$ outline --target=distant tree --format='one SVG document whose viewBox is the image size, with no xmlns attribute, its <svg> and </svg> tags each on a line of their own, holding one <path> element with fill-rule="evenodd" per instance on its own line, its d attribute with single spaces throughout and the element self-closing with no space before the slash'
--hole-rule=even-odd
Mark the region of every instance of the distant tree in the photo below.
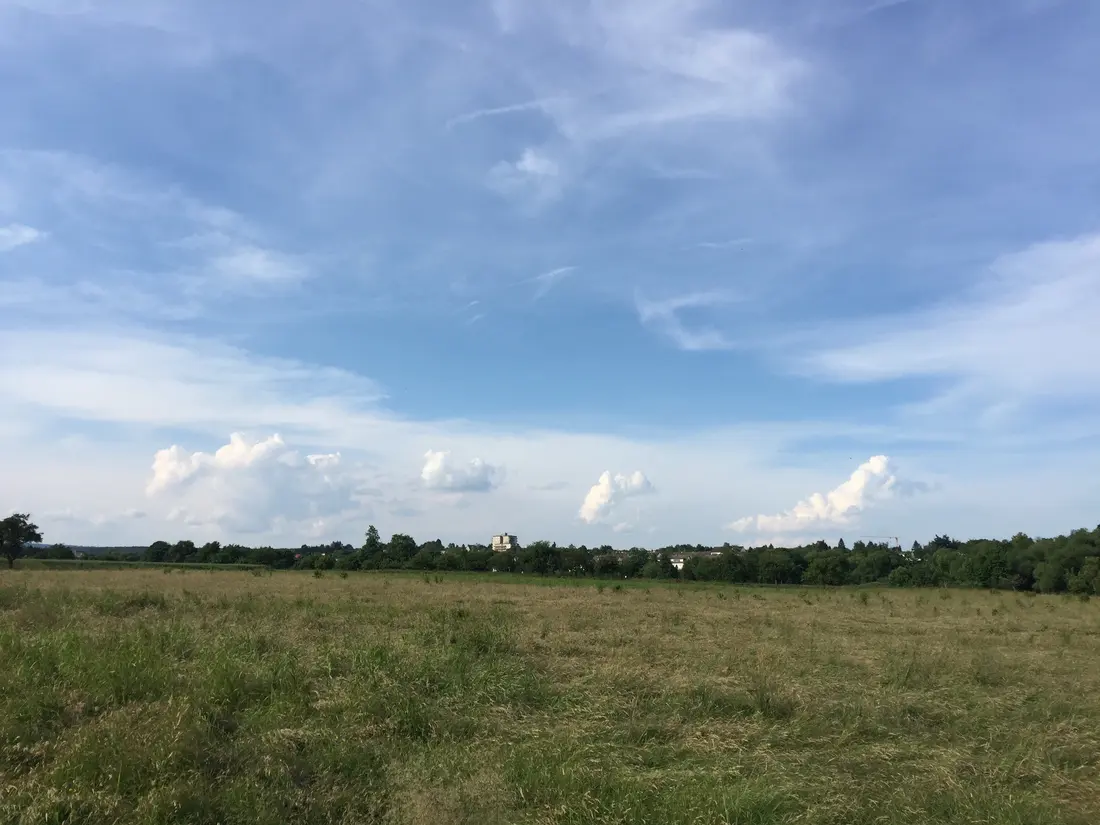
<svg viewBox="0 0 1100 825">
<path fill-rule="evenodd" d="M 840 538 L 837 545 L 837 549 L 841 551 L 846 551 L 847 547 L 845 542 L 843 538 Z"/>
<path fill-rule="evenodd" d="M 449 549 L 436 559 L 436 569 L 443 571 L 456 571 L 462 569 L 464 552 L 459 549 Z"/>
<path fill-rule="evenodd" d="M 1065 588 L 1066 581 L 1065 572 L 1060 562 L 1056 560 L 1041 563 L 1035 567 L 1035 588 L 1044 593 L 1057 592 Z"/>
<path fill-rule="evenodd" d="M 601 577 L 618 577 L 621 573 L 621 567 L 619 559 L 616 555 L 609 553 L 602 553 L 594 558 L 593 563 L 593 571 L 596 576 Z"/>
<path fill-rule="evenodd" d="M 946 535 L 939 535 L 937 534 L 930 543 L 932 547 L 939 549 L 947 549 L 954 550 L 959 548 L 961 543 L 958 541 Z"/>
<path fill-rule="evenodd" d="M 757 562 L 755 568 L 755 579 L 758 583 L 776 585 L 797 582 L 796 570 L 791 553 L 783 549 L 768 549 L 757 554 Z"/>
<path fill-rule="evenodd" d="M 170 562 L 184 562 L 189 560 L 193 561 L 192 556 L 195 556 L 198 552 L 194 542 L 190 540 L 182 540 L 177 542 L 172 547 L 164 560 Z"/>
<path fill-rule="evenodd" d="M 372 523 L 367 529 L 365 541 L 362 549 L 366 555 L 374 554 L 382 549 L 382 544 L 378 530 Z"/>
<path fill-rule="evenodd" d="M 845 554 L 835 551 L 817 552 L 812 556 L 802 578 L 803 583 L 810 584 L 837 586 L 847 583 L 849 567 L 849 561 Z"/>
<path fill-rule="evenodd" d="M 560 552 L 556 545 L 548 541 L 536 541 L 520 549 L 517 555 L 518 566 L 523 572 L 544 575 L 558 572 L 561 567 L 560 561 L 561 557 Z"/>
<path fill-rule="evenodd" d="M 52 560 L 72 560 L 76 558 L 74 551 L 66 545 L 62 544 L 55 544 L 45 549 L 43 557 Z"/>
<path fill-rule="evenodd" d="M 633 578 L 641 575 L 646 565 L 650 559 L 650 553 L 644 549 L 638 548 L 632 548 L 620 564 L 620 569 L 623 576 Z"/>
<path fill-rule="evenodd" d="M 13 568 L 15 560 L 24 554 L 27 543 L 42 542 L 42 536 L 37 526 L 29 521 L 29 514 L 14 514 L 0 521 L 0 552 L 8 561 L 9 569 Z"/>
<path fill-rule="evenodd" d="M 1079 571 L 1068 578 L 1068 589 L 1072 592 L 1090 594 L 1100 594 L 1100 557 L 1093 556 L 1085 560 Z"/>
<path fill-rule="evenodd" d="M 569 547 L 560 550 L 558 560 L 560 572 L 571 576 L 585 576 L 594 570 L 597 575 L 611 576 L 618 572 L 618 560 L 615 556 L 597 557 L 593 560 L 587 550 L 570 545 Z"/>
<path fill-rule="evenodd" d="M 1027 534 L 1020 532 L 1013 536 L 1011 543 L 1015 549 L 1025 550 L 1031 547 L 1035 543 Z"/>
<path fill-rule="evenodd" d="M 151 544 L 145 552 L 143 557 L 146 562 L 163 562 L 172 549 L 172 545 L 165 541 L 158 540 Z"/>
<path fill-rule="evenodd" d="M 386 551 L 387 563 L 393 566 L 401 567 L 406 565 L 418 551 L 418 547 L 414 539 L 406 534 L 393 534 Z"/>
</svg>

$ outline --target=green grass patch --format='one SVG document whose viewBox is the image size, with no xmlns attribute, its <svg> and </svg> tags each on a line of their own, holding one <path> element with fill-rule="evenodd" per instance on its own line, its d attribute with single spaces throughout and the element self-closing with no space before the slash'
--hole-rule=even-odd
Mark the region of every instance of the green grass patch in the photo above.
<svg viewBox="0 0 1100 825">
<path fill-rule="evenodd" d="M 466 575 L 360 574 L 314 578 L 308 573 L 171 575 L 138 568 L 2 571 L 0 584 L 0 823 L 212 823 L 377 823 L 381 825 L 608 825 L 612 823 L 766 823 L 900 825 L 914 822 L 1079 825 L 1100 821 L 1100 601 L 1031 596 L 1020 606 L 1003 594 L 822 590 L 604 583 Z"/>
</svg>

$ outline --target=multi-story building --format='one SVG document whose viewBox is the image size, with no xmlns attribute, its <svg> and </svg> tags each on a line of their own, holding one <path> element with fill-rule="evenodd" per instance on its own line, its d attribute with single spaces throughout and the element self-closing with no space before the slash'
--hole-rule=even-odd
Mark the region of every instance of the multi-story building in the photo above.
<svg viewBox="0 0 1100 825">
<path fill-rule="evenodd" d="M 518 540 L 516 536 L 505 533 L 492 536 L 492 550 L 495 552 L 506 552 L 518 549 L 519 545 Z"/>
</svg>

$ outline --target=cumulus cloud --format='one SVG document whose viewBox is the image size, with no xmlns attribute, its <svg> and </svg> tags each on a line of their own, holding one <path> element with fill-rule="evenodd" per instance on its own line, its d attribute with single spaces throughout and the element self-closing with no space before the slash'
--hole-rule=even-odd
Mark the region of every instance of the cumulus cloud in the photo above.
<svg viewBox="0 0 1100 825">
<path fill-rule="evenodd" d="M 213 526 L 242 533 L 277 532 L 289 525 L 306 522 L 313 526 L 355 508 L 354 484 L 342 466 L 340 454 L 303 455 L 289 447 L 278 434 L 255 442 L 238 433 L 233 433 L 229 442 L 213 453 L 189 452 L 177 445 L 158 451 L 154 457 L 152 472 L 146 491 L 150 497 L 166 500 L 171 504 L 170 518 L 195 526 Z"/>
<path fill-rule="evenodd" d="M 477 457 L 466 464 L 457 463 L 449 452 L 428 450 L 425 454 L 425 463 L 421 473 L 421 480 L 426 488 L 448 492 L 485 492 L 494 488 L 499 482 L 501 470 Z"/>
<path fill-rule="evenodd" d="M 0 227 L 0 252 L 5 252 L 40 240 L 44 237 L 44 233 L 32 227 L 20 224 L 12 224 L 5 227 Z"/>
<path fill-rule="evenodd" d="M 786 512 L 775 515 L 759 515 L 742 518 L 728 525 L 731 530 L 763 534 L 787 534 L 830 525 L 844 526 L 850 524 L 855 516 L 876 503 L 899 493 L 918 491 L 922 485 L 899 481 L 889 456 L 878 455 L 861 464 L 848 480 L 826 494 L 815 493 Z"/>
<path fill-rule="evenodd" d="M 613 476 L 609 471 L 605 471 L 600 477 L 599 481 L 590 489 L 579 511 L 580 518 L 587 523 L 592 524 L 601 520 L 612 512 L 617 505 L 627 498 L 652 492 L 653 488 L 651 483 L 641 471 L 636 471 L 630 475 L 617 474 Z"/>
</svg>

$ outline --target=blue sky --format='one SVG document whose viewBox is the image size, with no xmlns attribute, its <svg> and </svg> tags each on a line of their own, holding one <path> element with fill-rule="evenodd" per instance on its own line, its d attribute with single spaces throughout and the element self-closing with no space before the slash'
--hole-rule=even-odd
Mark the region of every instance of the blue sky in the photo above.
<svg viewBox="0 0 1100 825">
<path fill-rule="evenodd" d="M 366 526 L 458 541 L 483 541 L 499 530 L 575 543 L 791 542 L 822 537 L 1049 534 L 1095 524 L 1100 491 L 1100 336 L 1100 6 L 1082 0 L 806 0 L 782 4 L 709 0 L 257 3 L 0 0 L 0 510 L 29 510 L 54 541 L 146 543 L 158 538 L 283 543 L 358 538 Z"/>
</svg>

